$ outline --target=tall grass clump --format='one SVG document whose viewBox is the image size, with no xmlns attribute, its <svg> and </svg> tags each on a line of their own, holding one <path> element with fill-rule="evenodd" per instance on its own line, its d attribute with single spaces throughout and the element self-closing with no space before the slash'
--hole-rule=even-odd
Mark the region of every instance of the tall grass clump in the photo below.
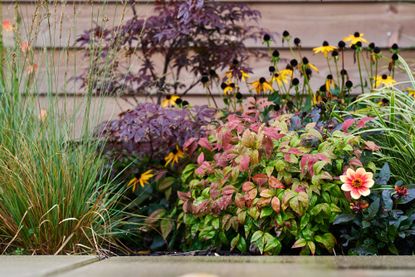
<svg viewBox="0 0 415 277">
<path fill-rule="evenodd" d="M 3 19 L 3 24 L 0 28 L 0 52 L 3 66 L 0 70 L 0 254 L 75 254 L 89 253 L 104 254 L 115 245 L 114 233 L 116 229 L 119 213 L 115 208 L 119 195 L 115 190 L 116 185 L 107 176 L 104 166 L 104 160 L 100 152 L 98 143 L 91 139 L 90 127 L 80 128 L 76 118 L 83 117 L 85 127 L 94 115 L 91 111 L 91 95 L 87 93 L 84 100 L 84 106 L 71 114 L 65 112 L 68 100 L 54 96 L 56 89 L 53 60 L 51 50 L 37 51 L 43 54 L 37 60 L 41 60 L 47 76 L 42 76 L 47 82 L 47 109 L 40 109 L 38 93 L 37 66 L 34 62 L 34 53 L 29 44 L 34 39 L 29 36 L 25 42 L 19 33 L 25 26 L 21 19 L 17 4 L 12 25 Z M 3 38 L 5 31 L 13 34 L 13 45 L 5 45 Z M 73 134 L 76 129 L 83 129 L 76 139 Z M 40 11 L 45 9 L 45 2 L 35 8 Z M 37 28 L 35 17 L 30 28 Z M 32 30 L 25 33 L 36 35 L 37 31 Z"/>
<path fill-rule="evenodd" d="M 357 108 L 357 112 L 352 114 L 364 117 L 368 115 L 374 117 L 370 128 L 363 131 L 373 139 L 382 149 L 379 153 L 381 162 L 388 162 L 391 168 L 391 172 L 404 181 L 409 184 L 415 183 L 415 173 L 413 169 L 415 162 L 415 82 L 413 74 L 405 61 L 399 56 L 399 63 L 401 67 L 407 73 L 409 81 L 397 84 L 393 86 L 383 88 L 372 93 L 362 95 L 353 105 Z"/>
</svg>

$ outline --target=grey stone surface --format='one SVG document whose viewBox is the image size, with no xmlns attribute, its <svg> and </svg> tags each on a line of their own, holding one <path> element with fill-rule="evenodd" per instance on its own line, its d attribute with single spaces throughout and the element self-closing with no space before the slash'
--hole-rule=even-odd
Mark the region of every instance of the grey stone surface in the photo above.
<svg viewBox="0 0 415 277">
<path fill-rule="evenodd" d="M 415 257 L 406 256 L 402 257 L 393 257 L 384 256 L 380 257 L 115 257 L 67 272 L 58 276 L 109 276 L 172 277 L 247 277 L 288 276 L 292 277 L 301 276 L 404 276 L 415 276 Z"/>
<path fill-rule="evenodd" d="M 0 276 L 10 277 L 19 276 L 25 277 L 38 276 L 51 276 L 62 273 L 68 270 L 72 270 L 99 260 L 93 256 L 0 256 Z"/>
</svg>

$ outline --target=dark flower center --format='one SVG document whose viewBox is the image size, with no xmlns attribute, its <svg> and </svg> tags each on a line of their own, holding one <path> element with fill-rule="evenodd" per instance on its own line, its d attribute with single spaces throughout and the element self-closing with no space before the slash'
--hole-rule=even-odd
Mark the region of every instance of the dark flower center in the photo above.
<svg viewBox="0 0 415 277">
<path fill-rule="evenodd" d="M 307 57 L 303 57 L 303 59 L 302 60 L 304 65 L 306 65 L 310 62 L 309 61 Z"/>
<path fill-rule="evenodd" d="M 362 185 L 362 181 L 359 179 L 354 179 L 352 182 L 352 187 L 356 188 L 360 188 Z"/>
<path fill-rule="evenodd" d="M 171 95 L 167 95 L 166 98 L 168 100 L 172 99 L 171 98 Z"/>
<path fill-rule="evenodd" d="M 387 79 L 387 75 L 385 74 L 383 74 L 382 77 L 383 80 L 386 80 Z"/>
<path fill-rule="evenodd" d="M 266 79 L 263 77 L 262 76 L 259 80 L 260 83 L 262 84 L 266 82 Z"/>
<path fill-rule="evenodd" d="M 326 46 L 324 47 L 329 46 L 329 43 L 326 41 L 324 41 L 322 44 L 322 46 Z"/>
<path fill-rule="evenodd" d="M 354 35 L 354 37 L 359 38 L 360 37 L 360 33 L 359 32 L 355 32 Z"/>
</svg>

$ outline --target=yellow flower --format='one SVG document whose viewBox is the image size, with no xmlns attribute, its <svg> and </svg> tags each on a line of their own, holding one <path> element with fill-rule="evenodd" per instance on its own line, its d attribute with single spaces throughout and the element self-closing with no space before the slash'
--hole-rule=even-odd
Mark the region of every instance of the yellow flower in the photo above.
<svg viewBox="0 0 415 277">
<path fill-rule="evenodd" d="M 392 77 L 385 74 L 381 75 L 379 75 L 375 77 L 375 88 L 377 88 L 381 86 L 381 85 L 389 87 L 394 85 L 396 82 Z"/>
<path fill-rule="evenodd" d="M 350 35 L 342 39 L 346 42 L 350 42 L 350 45 L 353 45 L 357 43 L 358 42 L 364 43 L 368 43 L 368 41 L 362 37 L 365 35 L 363 33 L 355 32 L 354 34 L 350 34 Z"/>
<path fill-rule="evenodd" d="M 162 101 L 161 105 L 163 108 L 176 106 L 176 102 L 179 98 L 180 100 L 180 96 L 176 95 L 167 95 L 165 99 Z"/>
<path fill-rule="evenodd" d="M 249 77 L 250 79 L 250 75 L 246 72 L 244 70 L 240 70 L 240 74 L 241 74 L 240 76 L 242 81 L 245 82 Z M 233 79 L 234 75 L 233 74 L 233 70 L 230 70 L 225 73 L 226 78 L 227 78 L 228 81 L 229 79 L 229 81 Z"/>
<path fill-rule="evenodd" d="M 173 165 L 179 162 L 179 159 L 184 157 L 184 154 L 180 148 L 176 145 L 176 149 L 175 149 L 171 152 L 164 158 L 166 162 L 165 166 L 169 165 L 171 163 Z"/>
<path fill-rule="evenodd" d="M 326 79 L 326 84 L 325 82 L 326 87 L 326 91 L 329 92 L 330 92 L 332 87 L 334 88 L 335 82 L 334 84 L 333 76 L 330 74 L 329 74 Z"/>
<path fill-rule="evenodd" d="M 142 188 L 144 185 L 148 183 L 148 182 L 154 175 L 153 173 L 152 175 L 152 170 L 148 170 L 141 174 L 136 174 L 133 179 L 131 179 L 127 186 L 132 186 L 132 190 L 133 192 L 135 191 L 138 184 L 140 184 Z"/>
<path fill-rule="evenodd" d="M 321 53 L 327 58 L 329 53 L 337 49 L 337 47 L 329 45 L 330 44 L 326 41 L 324 41 L 322 45 L 322 46 L 314 48 L 313 49 L 314 53 L 316 54 Z"/>
<path fill-rule="evenodd" d="M 241 73 L 241 77 L 242 81 L 244 81 L 245 82 L 249 77 L 250 79 L 250 75 L 246 72 L 242 70 L 240 71 Z"/>
<path fill-rule="evenodd" d="M 303 70 L 299 65 L 299 70 L 302 71 L 303 71 L 305 67 L 305 69 L 310 68 L 310 69 L 316 71 L 314 72 L 319 72 L 318 68 L 313 64 L 309 62 L 308 58 L 307 57 L 303 57 L 302 62 L 303 68 L 304 66 Z"/>
<path fill-rule="evenodd" d="M 322 103 L 322 98 L 319 93 L 320 92 L 316 92 L 313 96 L 313 105 L 318 105 Z"/>
<path fill-rule="evenodd" d="M 231 93 L 236 89 L 236 85 L 233 83 L 222 83 L 221 85 L 221 89 L 222 88 L 225 95 L 227 95 Z"/>
<path fill-rule="evenodd" d="M 408 88 L 405 89 L 405 93 L 406 91 L 410 97 L 411 96 L 415 98 L 415 89 L 413 88 L 408 87 Z"/>
<path fill-rule="evenodd" d="M 255 89 L 258 94 L 262 92 L 269 91 L 273 91 L 273 89 L 270 83 L 266 81 L 267 80 L 263 77 L 260 78 L 260 79 L 252 83 L 253 88 Z"/>
<path fill-rule="evenodd" d="M 282 86 L 284 84 L 282 83 L 288 84 L 290 79 L 291 79 L 293 72 L 293 71 L 289 69 L 285 69 L 275 73 L 274 74 L 272 78 L 272 82 L 277 82 L 278 86 Z"/>
</svg>

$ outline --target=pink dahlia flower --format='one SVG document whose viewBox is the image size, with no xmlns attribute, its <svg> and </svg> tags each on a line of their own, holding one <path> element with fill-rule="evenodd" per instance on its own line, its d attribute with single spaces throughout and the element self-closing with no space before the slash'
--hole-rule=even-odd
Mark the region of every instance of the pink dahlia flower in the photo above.
<svg viewBox="0 0 415 277">
<path fill-rule="evenodd" d="M 374 185 L 373 174 L 374 173 L 368 172 L 363 168 L 358 168 L 355 172 L 353 169 L 349 168 L 344 175 L 340 176 L 340 180 L 344 183 L 341 188 L 343 191 L 350 192 L 351 197 L 354 199 L 358 199 L 362 196 L 368 196 L 370 193 L 370 188 Z"/>
</svg>

